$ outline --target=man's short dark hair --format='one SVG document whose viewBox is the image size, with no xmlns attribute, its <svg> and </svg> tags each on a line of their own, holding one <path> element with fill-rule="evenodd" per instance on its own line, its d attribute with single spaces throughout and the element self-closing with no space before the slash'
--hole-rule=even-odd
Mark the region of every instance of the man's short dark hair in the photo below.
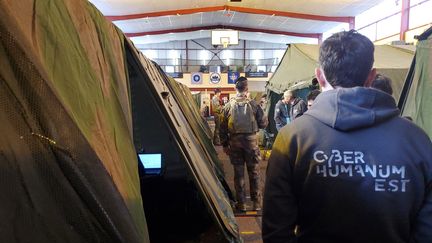
<svg viewBox="0 0 432 243">
<path fill-rule="evenodd" d="M 238 92 L 242 92 L 246 91 L 248 86 L 248 82 L 247 78 L 246 78 L 242 76 L 241 76 L 236 80 L 235 87 Z"/>
<path fill-rule="evenodd" d="M 217 87 L 214 91 L 215 94 L 220 93 L 221 93 L 221 90 L 218 88 Z"/>
<path fill-rule="evenodd" d="M 363 86 L 372 68 L 374 60 L 374 45 L 369 39 L 353 30 L 345 31 L 334 34 L 323 42 L 320 48 L 319 61 L 328 82 L 333 86 L 337 86 L 349 88 L 350 87 Z"/>
<path fill-rule="evenodd" d="M 371 87 L 378 89 L 391 95 L 393 94 L 392 83 L 391 79 L 381 74 L 377 74 L 373 82 L 372 83 Z"/>
<path fill-rule="evenodd" d="M 321 93 L 320 90 L 315 90 L 317 89 L 313 90 L 310 92 L 309 93 L 307 96 L 307 101 L 312 100 L 312 101 L 316 99 L 317 96 Z"/>
</svg>

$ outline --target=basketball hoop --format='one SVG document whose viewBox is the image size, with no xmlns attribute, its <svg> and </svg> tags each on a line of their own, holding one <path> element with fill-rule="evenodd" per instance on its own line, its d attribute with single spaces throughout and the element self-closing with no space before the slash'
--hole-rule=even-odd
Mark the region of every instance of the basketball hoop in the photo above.
<svg viewBox="0 0 432 243">
<path fill-rule="evenodd" d="M 230 38 L 228 37 L 221 37 L 220 39 L 221 45 L 222 43 L 223 48 L 227 48 L 230 42 Z"/>
</svg>

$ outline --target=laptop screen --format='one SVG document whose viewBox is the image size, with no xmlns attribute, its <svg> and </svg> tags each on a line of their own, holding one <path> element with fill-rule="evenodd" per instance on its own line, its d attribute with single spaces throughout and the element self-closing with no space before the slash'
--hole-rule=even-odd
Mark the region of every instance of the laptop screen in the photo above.
<svg viewBox="0 0 432 243">
<path fill-rule="evenodd" d="M 159 174 L 161 170 L 162 164 L 162 158 L 161 154 L 138 154 L 140 162 L 141 162 L 143 166 L 146 173 L 147 174 Z"/>
</svg>

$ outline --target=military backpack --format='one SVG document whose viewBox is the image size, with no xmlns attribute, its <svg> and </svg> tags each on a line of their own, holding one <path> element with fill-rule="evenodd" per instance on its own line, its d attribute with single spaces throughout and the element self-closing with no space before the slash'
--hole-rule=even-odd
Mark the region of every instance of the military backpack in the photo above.
<svg viewBox="0 0 432 243">
<path fill-rule="evenodd" d="M 230 115 L 228 121 L 228 129 L 231 134 L 248 133 L 254 133 L 258 131 L 258 127 L 256 119 L 254 110 L 251 104 L 251 100 L 245 97 L 237 97 L 230 100 Z"/>
</svg>

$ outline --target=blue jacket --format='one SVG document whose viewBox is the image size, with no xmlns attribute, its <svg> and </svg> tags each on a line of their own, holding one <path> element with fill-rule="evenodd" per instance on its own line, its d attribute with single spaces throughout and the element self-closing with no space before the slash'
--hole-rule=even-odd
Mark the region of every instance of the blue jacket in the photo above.
<svg viewBox="0 0 432 243">
<path fill-rule="evenodd" d="M 289 118 L 290 105 L 288 104 L 283 103 L 281 99 L 280 102 L 279 100 L 275 106 L 274 117 L 274 119 L 276 124 L 281 126 L 285 126 L 287 123 L 287 118 Z"/>
</svg>

